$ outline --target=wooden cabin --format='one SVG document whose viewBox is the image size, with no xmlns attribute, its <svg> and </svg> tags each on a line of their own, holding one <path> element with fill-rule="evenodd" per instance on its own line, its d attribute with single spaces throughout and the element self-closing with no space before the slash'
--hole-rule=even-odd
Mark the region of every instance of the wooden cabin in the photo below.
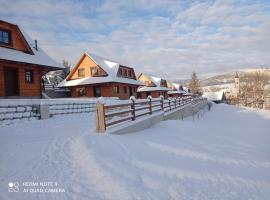
<svg viewBox="0 0 270 200">
<path fill-rule="evenodd" d="M 4 21 L 0 20 L 0 98 L 41 98 L 42 94 L 41 77 L 49 71 L 54 70 L 58 70 L 62 68 L 62 67 L 48 56 L 38 45 L 36 40 L 34 41 L 17 25 Z"/>
<path fill-rule="evenodd" d="M 131 96 L 137 96 L 137 89 L 142 83 L 137 80 L 134 69 L 133 68 L 105 58 L 86 52 L 82 56 L 77 64 L 70 73 L 64 81 L 59 84 L 60 87 L 65 87 L 71 89 L 71 97 L 117 97 L 121 99 L 127 99 Z"/>
<path fill-rule="evenodd" d="M 179 84 L 173 83 L 169 81 L 167 81 L 168 89 L 169 87 L 168 96 L 174 98 L 183 97 L 183 96 L 185 93 L 184 89 Z"/>
<path fill-rule="evenodd" d="M 147 96 L 152 96 L 152 98 L 157 98 L 163 95 L 165 99 L 166 98 L 168 97 L 167 93 L 169 90 L 167 87 L 167 82 L 166 80 L 161 78 L 148 75 L 144 73 L 141 73 L 137 79 L 144 83 L 144 86 L 139 87 L 137 91 L 138 93 L 138 97 L 143 99 L 149 97 Z"/>
</svg>

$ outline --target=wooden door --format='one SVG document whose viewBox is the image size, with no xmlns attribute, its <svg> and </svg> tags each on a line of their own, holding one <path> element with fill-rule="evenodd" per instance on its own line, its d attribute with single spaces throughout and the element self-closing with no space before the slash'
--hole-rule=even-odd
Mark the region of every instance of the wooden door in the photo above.
<svg viewBox="0 0 270 200">
<path fill-rule="evenodd" d="M 17 68 L 13 68 L 5 67 L 4 70 L 4 74 L 5 92 L 5 96 L 19 96 L 19 92 L 18 77 L 18 70 Z"/>
</svg>

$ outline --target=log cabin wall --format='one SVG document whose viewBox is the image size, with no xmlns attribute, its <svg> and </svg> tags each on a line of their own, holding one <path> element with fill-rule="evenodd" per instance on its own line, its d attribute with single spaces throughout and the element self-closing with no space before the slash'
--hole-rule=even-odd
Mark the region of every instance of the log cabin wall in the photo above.
<svg viewBox="0 0 270 200">
<path fill-rule="evenodd" d="M 0 29 L 10 32 L 11 40 L 11 44 L 6 44 L 0 43 L 0 46 L 14 49 L 22 51 L 28 53 L 32 53 L 32 51 L 25 40 L 25 39 L 20 31 L 16 25 L 10 24 L 6 22 L 2 21 L 0 21 Z"/>
<path fill-rule="evenodd" d="M 158 98 L 162 95 L 165 97 L 163 98 L 167 98 L 167 92 L 165 91 L 151 91 L 147 92 L 139 92 L 141 93 L 137 96 L 141 99 L 146 99 L 150 94 L 152 97 L 153 98 Z"/>
<path fill-rule="evenodd" d="M 5 95 L 4 86 L 4 69 L 2 64 L 0 62 L 0 97 L 3 97 Z"/>
<path fill-rule="evenodd" d="M 101 68 L 91 59 L 86 55 L 84 55 L 73 71 L 72 71 L 67 79 L 68 80 L 72 80 L 80 78 L 84 78 L 78 76 L 78 71 L 81 69 L 85 70 L 84 71 L 84 77 L 91 77 L 93 76 L 91 72 L 91 68 L 97 67 L 97 72 L 98 76 L 105 76 L 107 75 L 105 71 Z"/>
<path fill-rule="evenodd" d="M 88 85 L 82 86 L 78 86 L 70 88 L 71 90 L 71 96 L 74 97 L 95 97 L 94 94 L 94 86 L 99 86 L 101 89 L 101 96 L 104 97 L 117 97 L 121 99 L 129 99 L 131 95 L 135 96 L 136 97 L 137 96 L 136 93 L 138 86 L 128 84 L 118 83 L 103 83 L 105 84 Z M 86 94 L 82 96 L 79 95 L 79 90 L 83 88 L 85 88 Z M 119 92 L 117 94 L 115 91 L 115 87 L 117 87 L 119 88 Z M 131 88 L 131 92 L 130 94 L 130 90 Z M 123 88 L 126 87 L 126 89 Z"/>
<path fill-rule="evenodd" d="M 8 68 L 17 69 L 18 77 L 18 96 L 23 97 L 36 97 L 40 98 L 41 96 L 41 67 L 33 65 L 29 65 L 21 63 L 15 63 L 7 62 L 9 63 L 4 62 L 0 62 L 0 97 L 4 97 L 7 96 L 7 91 L 4 90 L 6 90 L 4 73 L 5 69 L 10 69 Z M 25 71 L 30 69 L 33 73 L 33 82 L 31 83 L 27 83 L 25 79 Z"/>
</svg>

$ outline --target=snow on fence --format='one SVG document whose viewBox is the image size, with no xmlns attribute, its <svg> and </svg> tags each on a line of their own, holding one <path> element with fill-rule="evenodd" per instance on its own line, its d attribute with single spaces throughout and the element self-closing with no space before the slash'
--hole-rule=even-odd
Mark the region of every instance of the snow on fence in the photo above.
<svg viewBox="0 0 270 200">
<path fill-rule="evenodd" d="M 96 132 L 105 132 L 107 128 L 127 121 L 135 121 L 136 119 L 146 115 L 151 115 L 156 112 L 162 111 L 166 113 L 167 112 L 172 111 L 185 105 L 190 103 L 195 104 L 201 101 L 206 99 L 204 98 L 191 98 L 191 97 L 173 98 L 165 99 L 161 96 L 160 98 L 152 99 L 150 96 L 146 99 L 140 100 L 135 100 L 135 98 L 131 98 L 130 100 L 120 104 L 119 103 L 109 104 L 105 104 L 104 102 L 100 101 L 97 102 L 96 121 Z"/>
<path fill-rule="evenodd" d="M 41 119 L 45 119 L 57 115 L 61 115 L 77 113 L 85 113 L 94 112 L 96 109 L 96 100 L 78 99 L 46 99 L 42 100 L 38 99 L 28 99 L 26 100 L 19 99 L 15 100 L 0 100 L 0 125 L 6 125 L 15 123 L 20 121 L 24 121 Z"/>
</svg>

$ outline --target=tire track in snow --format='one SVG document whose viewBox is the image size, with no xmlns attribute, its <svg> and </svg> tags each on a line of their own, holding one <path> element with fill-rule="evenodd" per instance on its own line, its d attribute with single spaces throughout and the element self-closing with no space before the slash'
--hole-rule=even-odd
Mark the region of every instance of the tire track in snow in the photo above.
<svg viewBox="0 0 270 200">
<path fill-rule="evenodd" d="M 251 189 L 255 189 L 258 191 L 264 189 L 264 191 L 268 191 L 269 196 L 270 194 L 270 183 L 265 181 L 258 181 L 246 179 L 241 177 L 233 176 L 232 176 L 228 174 L 214 174 L 206 172 L 200 172 L 189 170 L 183 170 L 181 169 L 158 165 L 150 162 L 141 161 L 137 160 L 133 160 L 132 162 L 134 166 L 139 167 L 137 168 L 150 172 L 148 173 L 153 173 L 157 175 L 167 177 L 165 178 L 171 179 L 176 178 L 182 180 L 188 179 L 192 179 L 204 182 L 208 181 L 214 183 L 223 183 L 229 186 L 234 187 L 240 186 Z"/>
<path fill-rule="evenodd" d="M 96 160 L 91 149 L 86 147 L 83 138 L 85 137 L 82 137 L 74 143 L 72 149 L 73 149 L 72 156 L 83 175 L 81 178 L 85 180 L 90 185 L 95 188 L 95 192 L 99 199 L 133 199 L 129 191 L 126 186 L 123 182 L 118 182 L 111 177 L 109 173 L 102 169 L 102 166 L 99 165 Z M 76 181 L 80 182 L 79 180 Z"/>
<path fill-rule="evenodd" d="M 151 142 L 147 142 L 147 144 L 151 147 L 156 149 L 162 152 L 178 156 L 190 158 L 199 160 L 215 162 L 223 164 L 239 166 L 245 165 L 243 166 L 250 166 L 256 168 L 262 168 L 269 169 L 270 167 L 270 162 L 261 162 L 253 160 L 252 161 L 248 161 L 230 158 L 219 157 L 210 155 L 210 154 L 198 152 L 196 151 L 192 151 L 188 149 L 180 148 L 176 148 L 169 146 Z"/>
</svg>

